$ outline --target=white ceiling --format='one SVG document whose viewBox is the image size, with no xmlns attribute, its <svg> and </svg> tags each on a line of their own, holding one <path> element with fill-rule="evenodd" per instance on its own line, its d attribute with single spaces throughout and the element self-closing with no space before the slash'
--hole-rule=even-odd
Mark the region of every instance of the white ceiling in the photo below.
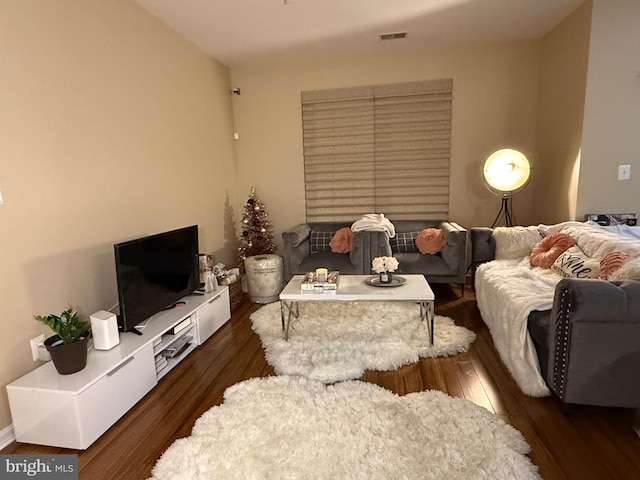
<svg viewBox="0 0 640 480">
<path fill-rule="evenodd" d="M 262 63 L 309 61 L 324 59 L 340 59 L 416 52 L 431 48 L 474 42 L 495 42 L 524 40 L 541 38 L 585 0 L 134 0 L 140 5 L 220 61 L 230 67 L 246 67 Z M 380 34 L 407 31 L 407 38 L 400 40 L 380 41 Z"/>
</svg>

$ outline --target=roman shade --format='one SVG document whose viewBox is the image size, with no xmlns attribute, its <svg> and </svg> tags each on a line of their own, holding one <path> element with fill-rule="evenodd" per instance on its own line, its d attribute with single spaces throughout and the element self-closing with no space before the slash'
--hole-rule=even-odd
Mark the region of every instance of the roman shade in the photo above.
<svg viewBox="0 0 640 480">
<path fill-rule="evenodd" d="M 452 79 L 302 92 L 302 109 L 304 160 L 307 221 L 351 221 L 366 213 L 378 212 L 395 219 L 447 218 L 449 202 L 449 170 L 451 135 Z"/>
</svg>

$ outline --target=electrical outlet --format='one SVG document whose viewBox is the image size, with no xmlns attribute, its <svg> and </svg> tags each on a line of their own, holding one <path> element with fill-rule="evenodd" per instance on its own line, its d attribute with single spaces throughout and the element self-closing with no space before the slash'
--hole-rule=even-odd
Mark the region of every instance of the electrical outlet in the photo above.
<svg viewBox="0 0 640 480">
<path fill-rule="evenodd" d="M 630 165 L 619 165 L 618 168 L 618 180 L 629 180 L 630 178 Z"/>
<path fill-rule="evenodd" d="M 44 349 L 44 334 L 42 334 L 30 340 L 33 361 L 37 361 L 40 360 L 40 356 L 39 351 L 40 350 L 39 345 L 42 345 Z"/>
</svg>

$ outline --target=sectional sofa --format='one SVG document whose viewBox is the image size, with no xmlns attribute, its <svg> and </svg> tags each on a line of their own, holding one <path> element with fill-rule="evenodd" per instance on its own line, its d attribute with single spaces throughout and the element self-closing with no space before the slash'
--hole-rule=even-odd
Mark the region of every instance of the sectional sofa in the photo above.
<svg viewBox="0 0 640 480">
<path fill-rule="evenodd" d="M 472 257 L 477 304 L 484 321 L 488 326 L 500 356 L 523 392 L 536 398 L 554 393 L 565 403 L 640 408 L 640 249 L 640 240 L 609 232 L 592 223 L 569 222 L 551 226 L 543 225 L 508 229 L 471 228 Z M 578 260 L 558 257 L 551 269 L 531 265 L 531 252 L 541 239 L 557 232 L 570 236 L 587 258 Z M 602 271 L 595 276 L 591 270 L 603 265 L 603 259 L 621 254 L 627 260 L 608 274 L 608 280 L 600 279 Z"/>
</svg>

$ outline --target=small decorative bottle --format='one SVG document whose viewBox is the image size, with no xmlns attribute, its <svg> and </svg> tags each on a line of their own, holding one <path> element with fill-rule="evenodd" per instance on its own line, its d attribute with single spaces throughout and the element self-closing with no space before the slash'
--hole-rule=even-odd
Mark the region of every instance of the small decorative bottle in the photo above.
<svg viewBox="0 0 640 480">
<path fill-rule="evenodd" d="M 392 275 L 391 272 L 386 271 L 379 274 L 379 279 L 381 283 L 386 283 L 384 284 L 391 283 L 392 279 Z"/>
</svg>

